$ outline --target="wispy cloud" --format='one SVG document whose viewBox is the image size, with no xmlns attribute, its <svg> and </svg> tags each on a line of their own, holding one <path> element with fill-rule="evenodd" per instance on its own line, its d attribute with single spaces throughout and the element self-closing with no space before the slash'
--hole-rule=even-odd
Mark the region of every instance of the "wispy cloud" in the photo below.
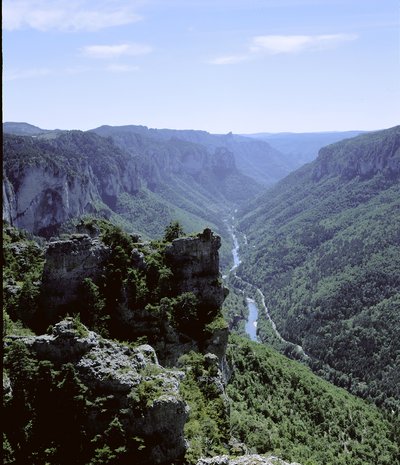
<svg viewBox="0 0 400 465">
<path fill-rule="evenodd" d="M 94 31 L 109 27 L 129 24 L 140 20 L 142 18 L 134 12 L 132 6 L 132 2 L 128 0 L 115 0 L 111 2 L 106 0 L 99 0 L 95 2 L 88 0 L 3 0 L 3 26 L 4 30 L 17 30 L 26 28 L 30 28 L 42 31 L 54 30 L 69 31 L 75 31 L 79 30 Z"/>
<path fill-rule="evenodd" d="M 354 40 L 358 37 L 353 34 L 333 34 L 329 35 L 271 35 L 257 36 L 253 38 L 250 48 L 250 52 L 254 53 L 265 52 L 270 54 L 291 53 L 297 53 L 308 50 L 322 50 L 333 47 L 347 41 Z"/>
<path fill-rule="evenodd" d="M 219 65 L 234 64 L 239 63 L 248 59 L 248 55 L 230 55 L 226 56 L 222 56 L 214 59 L 209 63 Z"/>
<path fill-rule="evenodd" d="M 65 68 L 28 68 L 24 69 L 4 70 L 4 74 L 3 77 L 5 82 L 26 79 L 33 79 L 47 77 L 52 76 L 56 76 L 75 75 L 90 71 L 91 68 L 87 67 L 69 67 Z"/>
<path fill-rule="evenodd" d="M 135 56 L 144 55 L 150 53 L 153 49 L 149 46 L 144 44 L 124 43 L 126 44 L 108 45 L 91 45 L 83 47 L 81 51 L 84 55 L 92 58 L 105 59 L 111 59 L 120 57 L 125 56 Z"/>
<path fill-rule="evenodd" d="M 238 63 L 259 58 L 265 55 L 290 54 L 294 54 L 309 51 L 319 51 L 334 48 L 343 43 L 357 39 L 357 35 L 353 34 L 327 34 L 325 35 L 265 35 L 253 37 L 246 52 L 242 54 L 217 57 L 210 62 L 211 64 L 222 65 Z"/>
<path fill-rule="evenodd" d="M 24 69 L 8 71 L 4 71 L 4 81 L 12 81 L 16 80 L 25 79 L 37 78 L 47 76 L 54 74 L 54 70 L 47 68 L 30 68 L 28 69 Z"/>
<path fill-rule="evenodd" d="M 120 64 L 110 64 L 106 69 L 111 72 L 116 73 L 126 73 L 135 72 L 139 70 L 139 66 Z"/>
</svg>

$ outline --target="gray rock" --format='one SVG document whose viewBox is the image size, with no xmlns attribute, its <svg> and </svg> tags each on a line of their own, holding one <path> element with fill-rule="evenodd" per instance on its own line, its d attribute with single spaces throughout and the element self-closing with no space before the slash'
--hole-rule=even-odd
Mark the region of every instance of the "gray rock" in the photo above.
<svg viewBox="0 0 400 465">
<path fill-rule="evenodd" d="M 197 462 L 197 465 L 300 465 L 296 463 L 289 463 L 282 460 L 274 456 L 269 456 L 253 454 L 254 455 L 246 455 L 239 457 L 231 458 L 227 456 L 219 456 L 211 458 L 201 459 Z"/>
<path fill-rule="evenodd" d="M 78 300 L 80 288 L 85 278 L 91 278 L 95 283 L 104 272 L 104 265 L 110 253 L 110 249 L 99 240 L 90 238 L 87 234 L 73 234 L 69 239 L 50 242 L 45 253 L 45 263 L 42 282 L 42 306 L 45 310 L 43 317 L 48 324 L 52 323 L 60 308 L 60 307 L 71 306 Z"/>
<path fill-rule="evenodd" d="M 187 237 L 175 239 L 166 250 L 166 254 L 168 262 L 172 269 L 177 280 L 177 287 L 179 292 L 192 292 L 199 297 L 204 305 L 213 308 L 219 308 L 225 299 L 226 293 L 224 288 L 219 281 L 219 256 L 218 251 L 221 245 L 221 238 L 207 228 L 201 233 L 194 237 Z"/>
<path fill-rule="evenodd" d="M 75 320 L 67 318 L 54 326 L 51 334 L 34 337 L 23 337 L 19 338 L 41 360 L 49 360 L 57 364 L 73 363 L 82 381 L 97 398 L 109 399 L 113 404 L 107 408 L 107 415 L 111 418 L 116 415 L 120 415 L 127 438 L 140 437 L 146 443 L 152 444 L 151 448 L 146 449 L 146 457 L 141 460 L 141 464 L 159 464 L 170 463 L 183 457 L 187 446 L 184 438 L 183 431 L 189 410 L 187 405 L 182 399 L 179 392 L 180 382 L 184 375 L 181 371 L 168 370 L 159 365 L 153 348 L 148 345 L 133 347 L 102 338 Z M 89 398 L 93 403 L 88 416 L 86 428 L 93 435 L 101 433 L 105 414 L 95 403 L 95 399 Z M 3 385 L 10 391 L 9 381 L 3 377 Z"/>
<path fill-rule="evenodd" d="M 3 395 L 4 401 L 7 401 L 11 399 L 12 397 L 12 389 L 11 382 L 9 377 L 5 371 L 3 371 Z"/>
</svg>

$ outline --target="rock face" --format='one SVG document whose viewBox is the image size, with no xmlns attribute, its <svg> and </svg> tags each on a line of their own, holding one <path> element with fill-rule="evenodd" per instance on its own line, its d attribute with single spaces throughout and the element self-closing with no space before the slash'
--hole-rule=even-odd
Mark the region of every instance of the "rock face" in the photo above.
<svg viewBox="0 0 400 465">
<path fill-rule="evenodd" d="M 213 308 L 219 308 L 222 304 L 226 296 L 226 291 L 219 281 L 219 258 L 218 251 L 221 244 L 221 240 L 219 236 L 215 236 L 210 229 L 205 229 L 202 233 L 194 237 L 175 239 L 172 243 L 166 250 L 167 262 L 173 271 L 176 282 L 176 287 L 179 292 L 193 292 L 195 295 L 200 296 L 204 305 Z"/>
<path fill-rule="evenodd" d="M 41 235 L 48 236 L 57 231 L 58 226 L 68 219 L 90 210 L 90 206 L 96 196 L 96 190 L 90 181 L 91 175 L 89 167 L 81 167 L 85 182 L 75 179 L 69 179 L 65 173 L 56 172 L 50 168 L 38 167 L 31 167 L 18 174 L 18 186 L 14 183 L 7 198 L 10 206 L 9 213 L 4 213 L 3 217 L 13 225 Z"/>
<path fill-rule="evenodd" d="M 321 149 L 318 157 L 314 164 L 313 179 L 318 180 L 326 176 L 339 176 L 348 180 L 358 176 L 362 179 L 368 179 L 379 173 L 388 178 L 397 180 L 400 176 L 400 125 L 388 130 L 365 134 L 352 139 L 345 140 L 328 146 Z"/>
<path fill-rule="evenodd" d="M 210 458 L 204 459 L 200 459 L 197 463 L 197 465 L 300 465 L 297 463 L 290 463 L 283 461 L 283 460 L 273 456 L 265 456 L 253 454 L 254 455 L 247 455 L 239 457 L 231 458 L 227 456 L 221 456 Z"/>
<path fill-rule="evenodd" d="M 19 338 L 36 356 L 39 360 L 49 360 L 59 366 L 65 363 L 72 363 L 80 378 L 88 389 L 89 401 L 91 395 L 97 398 L 112 397 L 113 401 L 107 412 L 108 418 L 118 415 L 127 438 L 140 438 L 145 447 L 146 453 L 134 455 L 134 462 L 142 465 L 151 464 L 166 464 L 182 458 L 186 449 L 183 430 L 188 414 L 188 407 L 179 395 L 179 385 L 184 373 L 177 371 L 167 370 L 160 366 L 153 348 L 148 345 L 139 346 L 134 348 L 104 339 L 69 318 L 56 324 L 51 334 L 34 337 Z M 85 426 L 91 435 L 100 434 L 105 415 L 93 405 Z"/>
<path fill-rule="evenodd" d="M 98 239 L 93 239 L 85 234 L 73 234 L 68 240 L 56 241 L 50 242 L 46 250 L 42 284 L 42 306 L 44 314 L 42 317 L 48 324 L 54 321 L 54 315 L 61 315 L 70 309 L 69 306 L 78 300 L 84 278 L 91 278 L 95 283 L 104 271 L 105 263 L 111 251 Z"/>
<path fill-rule="evenodd" d="M 123 153 L 109 141 L 92 134 L 86 134 L 79 131 L 71 131 L 49 140 L 4 135 L 3 218 L 15 226 L 45 237 L 49 237 L 57 232 L 61 224 L 70 219 L 96 210 L 96 205 L 103 203 L 111 208 L 115 207 L 117 196 L 123 192 L 136 192 L 140 184 L 134 160 Z"/>
<path fill-rule="evenodd" d="M 46 251 L 42 285 L 40 314 L 37 318 L 41 325 L 42 330 L 67 314 L 74 313 L 74 309 L 86 307 L 82 301 L 82 285 L 86 277 L 96 283 L 106 274 L 106 264 L 111 252 L 98 238 L 93 238 L 85 234 L 73 234 L 69 239 L 50 242 Z M 181 355 L 191 350 L 214 353 L 223 364 L 228 335 L 228 327 L 221 327 L 205 332 L 198 327 L 193 335 L 183 334 L 174 327 L 165 315 L 155 314 L 153 310 L 144 307 L 132 309 L 129 303 L 129 290 L 122 289 L 119 301 L 112 310 L 112 323 L 119 333 L 129 340 L 146 336 L 157 351 L 165 365 L 174 366 Z M 191 292 L 198 298 L 200 314 L 209 315 L 216 314 L 222 304 L 227 292 L 219 280 L 219 257 L 220 237 L 213 234 L 211 230 L 207 229 L 197 236 L 175 239 L 165 250 L 166 262 L 173 272 L 173 278 L 171 282 L 173 295 L 179 295 L 186 292 Z M 137 249 L 133 249 L 131 265 L 141 271 L 145 270 L 147 266 L 145 256 Z"/>
<path fill-rule="evenodd" d="M 145 180 L 151 188 L 164 182 L 166 177 L 177 175 L 183 176 L 188 175 L 195 178 L 199 176 L 217 178 L 237 171 L 233 153 L 223 147 L 217 147 L 213 153 L 200 144 L 183 140 L 179 135 L 166 138 L 160 137 L 158 132 L 143 127 L 127 126 L 120 127 L 102 126 L 92 131 L 104 137 L 111 137 L 117 146 L 134 154 L 142 154 L 139 161 L 141 171 Z M 151 140 L 151 148 L 146 147 Z"/>
</svg>

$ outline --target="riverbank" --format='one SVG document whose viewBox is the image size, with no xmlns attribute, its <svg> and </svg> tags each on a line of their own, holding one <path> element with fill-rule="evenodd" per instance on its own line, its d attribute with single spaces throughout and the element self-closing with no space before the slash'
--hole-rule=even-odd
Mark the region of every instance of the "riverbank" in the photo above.
<svg viewBox="0 0 400 465">
<path fill-rule="evenodd" d="M 265 297 L 260 289 L 237 275 L 237 269 L 241 262 L 239 251 L 240 246 L 237 234 L 233 225 L 227 225 L 232 238 L 233 244 L 232 253 L 233 261 L 233 265 L 229 271 L 228 275 L 223 276 L 231 286 L 240 291 L 246 298 L 246 302 L 248 313 L 245 318 L 244 331 L 251 340 L 270 344 L 282 353 L 292 354 L 292 358 L 306 360 L 310 359 L 302 347 L 284 339 L 278 330 L 271 316 L 265 301 Z M 243 237 L 243 243 L 247 246 L 247 237 Z M 234 221 L 234 216 L 231 220 Z"/>
</svg>

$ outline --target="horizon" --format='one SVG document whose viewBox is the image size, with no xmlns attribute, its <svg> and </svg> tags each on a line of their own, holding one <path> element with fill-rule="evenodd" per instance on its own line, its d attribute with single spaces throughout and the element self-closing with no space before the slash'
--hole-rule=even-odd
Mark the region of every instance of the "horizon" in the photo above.
<svg viewBox="0 0 400 465">
<path fill-rule="evenodd" d="M 52 127 L 54 128 L 45 127 L 47 128 L 41 127 L 33 123 L 25 121 L 3 121 L 3 126 L 6 124 L 26 124 L 45 131 L 73 131 L 75 130 L 85 132 L 93 130 L 103 126 L 116 127 L 126 127 L 133 126 L 142 127 L 152 130 L 188 131 L 206 132 L 212 135 L 227 135 L 231 134 L 245 137 L 261 135 L 291 135 L 324 134 L 344 133 L 357 132 L 361 134 L 363 133 L 383 131 L 400 125 L 400 123 L 390 127 L 366 130 L 364 129 L 328 130 L 296 132 L 292 131 L 266 132 L 246 133 L 238 133 L 230 131 L 226 133 L 219 133 L 211 132 L 200 128 L 188 128 L 154 127 L 144 124 L 135 124 L 131 123 L 119 125 L 113 125 L 105 123 L 95 127 L 90 127 L 89 129 L 85 129 L 74 127 L 70 128 Z"/>
<path fill-rule="evenodd" d="M 400 45 L 398 1 L 377 2 L 373 0 L 217 0 L 213 1 L 181 0 L 113 0 L 78 0 L 72 5 L 65 0 L 3 0 L 3 121 L 33 121 L 40 128 L 74 128 L 86 130 L 101 126 L 105 120 L 111 126 L 142 125 L 152 128 L 171 128 L 203 130 L 213 134 L 299 133 L 361 131 L 374 131 L 395 126 L 400 120 Z"/>
</svg>

